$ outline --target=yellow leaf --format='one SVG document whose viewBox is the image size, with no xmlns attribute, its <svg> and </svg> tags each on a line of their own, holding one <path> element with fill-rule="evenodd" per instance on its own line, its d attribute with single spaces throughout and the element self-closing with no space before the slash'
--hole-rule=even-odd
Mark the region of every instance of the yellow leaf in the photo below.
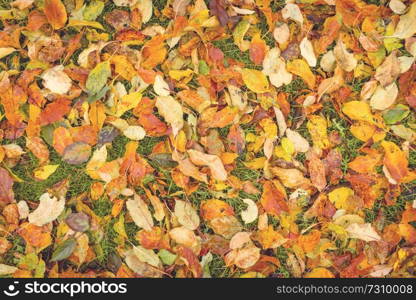
<svg viewBox="0 0 416 300">
<path fill-rule="evenodd" d="M 98 132 L 102 127 L 106 118 L 105 109 L 105 107 L 103 103 L 98 101 L 94 101 L 90 106 L 89 115 L 90 122 L 94 129 Z"/>
<path fill-rule="evenodd" d="M 122 97 L 121 101 L 118 103 L 117 108 L 116 114 L 114 114 L 118 117 L 121 117 L 124 113 L 131 109 L 135 108 L 139 103 L 141 99 L 142 95 L 140 92 L 133 92 Z"/>
<path fill-rule="evenodd" d="M 46 180 L 49 176 L 53 174 L 59 166 L 60 165 L 45 165 L 34 170 L 34 177 L 39 180 Z"/>
<path fill-rule="evenodd" d="M 107 150 L 105 145 L 100 148 L 95 150 L 90 160 L 87 164 L 85 172 L 92 178 L 95 179 L 100 180 L 101 178 L 99 174 L 98 175 L 98 170 L 105 164 L 107 157 Z"/>
<path fill-rule="evenodd" d="M 375 122 L 374 121 L 371 109 L 368 103 L 363 101 L 351 101 L 349 102 L 344 104 L 342 108 L 342 112 L 347 115 L 350 119 L 358 121 L 365 121 L 371 123 Z"/>
<path fill-rule="evenodd" d="M 134 76 L 137 75 L 137 72 L 126 56 L 120 55 L 115 55 L 111 57 L 111 64 L 114 64 L 115 68 L 115 72 L 125 79 L 129 81 L 131 81 Z"/>
<path fill-rule="evenodd" d="M 61 1 L 62 0 L 45 0 L 44 3 L 44 12 L 46 17 L 48 21 L 54 29 L 59 29 L 63 27 L 67 21 L 67 14 L 66 9 L 64 5 Z"/>
<path fill-rule="evenodd" d="M 408 167 L 408 160 L 405 152 L 400 149 L 395 143 L 388 141 L 381 141 L 381 145 L 385 151 L 384 164 L 395 181 L 399 183 L 403 181 L 403 179 L 409 174 Z"/>
<path fill-rule="evenodd" d="M 351 125 L 350 130 L 353 136 L 362 141 L 365 142 L 371 138 L 375 132 L 376 128 L 374 125 L 370 124 L 367 122 L 358 122 Z"/>
<path fill-rule="evenodd" d="M 191 76 L 193 73 L 193 71 L 191 69 L 188 69 L 184 70 L 171 70 L 169 71 L 169 75 L 172 79 L 180 81 L 183 77 L 184 78 Z"/>
<path fill-rule="evenodd" d="M 242 71 L 242 78 L 247 87 L 251 90 L 256 93 L 263 93 L 269 91 L 269 83 L 266 76 L 260 71 L 253 69 L 244 68 Z"/>
<path fill-rule="evenodd" d="M 12 47 L 7 47 L 3 48 L 0 48 L 0 59 L 14 52 L 15 50 L 16 52 L 16 49 Z"/>
<path fill-rule="evenodd" d="M 72 19 L 68 21 L 68 26 L 76 27 L 77 26 L 85 26 L 92 27 L 98 29 L 104 30 L 104 27 L 99 23 L 95 21 L 94 21 L 76 20 Z"/>
<path fill-rule="evenodd" d="M 335 277 L 332 272 L 325 268 L 321 267 L 316 267 L 318 268 L 315 268 L 311 271 L 305 275 L 305 278 L 333 278 Z"/>
<path fill-rule="evenodd" d="M 244 162 L 244 164 L 247 168 L 252 169 L 261 169 L 263 168 L 266 161 L 266 158 L 264 157 L 261 157 L 253 159 L 249 162 Z"/>
<path fill-rule="evenodd" d="M 328 149 L 330 146 L 330 144 L 327 133 L 327 123 L 325 119 L 321 116 L 317 115 L 311 115 L 307 124 L 307 128 L 311 135 L 313 142 L 314 146 L 315 146 L 321 149 Z"/>
<path fill-rule="evenodd" d="M 330 192 L 328 195 L 329 200 L 334 204 L 337 209 L 347 209 L 348 207 L 348 201 L 349 197 L 353 195 L 354 193 L 352 189 L 345 187 L 340 187 Z"/>
<path fill-rule="evenodd" d="M 309 66 L 305 60 L 301 59 L 295 59 L 295 60 L 288 62 L 286 67 L 288 71 L 302 78 L 306 83 L 310 89 L 314 88 L 316 83 L 316 79 Z"/>
<path fill-rule="evenodd" d="M 271 119 L 267 118 L 265 118 L 260 121 L 260 124 L 265 132 L 266 139 L 267 138 L 273 139 L 277 137 L 278 130 L 277 127 L 276 123 Z"/>
</svg>

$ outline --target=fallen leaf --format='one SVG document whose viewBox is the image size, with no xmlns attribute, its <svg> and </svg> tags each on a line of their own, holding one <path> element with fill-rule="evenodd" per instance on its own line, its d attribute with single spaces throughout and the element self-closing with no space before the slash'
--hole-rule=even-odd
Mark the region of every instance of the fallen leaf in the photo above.
<svg viewBox="0 0 416 300">
<path fill-rule="evenodd" d="M 251 90 L 256 93 L 263 93 L 268 91 L 269 89 L 269 84 L 266 76 L 260 71 L 253 69 L 244 68 L 241 73 L 243 80 L 247 87 Z"/>
<path fill-rule="evenodd" d="M 204 165 L 209 167 L 212 175 L 214 179 L 221 181 L 223 181 L 227 179 L 227 173 L 220 158 L 218 156 L 214 155 L 206 154 L 202 152 L 195 150 L 191 149 L 187 151 L 190 157 L 190 159 L 194 164 L 199 165 Z"/>
<path fill-rule="evenodd" d="M 12 188 L 14 183 L 12 178 L 9 174 L 9 172 L 5 169 L 0 167 L 0 203 L 4 205 L 10 203 L 14 201 L 14 192 Z"/>
<path fill-rule="evenodd" d="M 243 199 L 242 201 L 247 205 L 247 209 L 243 210 L 241 213 L 241 217 L 245 224 L 248 224 L 254 222 L 258 217 L 258 210 L 257 206 L 253 200 L 249 199 Z"/>
<path fill-rule="evenodd" d="M 346 228 L 346 229 L 349 234 L 351 238 L 355 238 L 366 241 L 366 242 L 375 241 L 379 241 L 382 239 L 381 238 L 371 225 L 370 223 L 360 224 L 354 223 L 350 225 Z"/>
<path fill-rule="evenodd" d="M 347 72 L 351 72 L 352 71 L 356 68 L 357 64 L 357 60 L 355 58 L 353 54 L 348 52 L 345 45 L 341 39 L 339 39 L 333 51 L 337 62 L 342 69 Z"/>
<path fill-rule="evenodd" d="M 141 198 L 141 197 L 135 194 L 133 199 L 131 199 L 127 200 L 126 205 L 128 211 L 136 225 L 148 231 L 152 230 L 153 225 L 154 227 L 153 219 L 148 208 L 148 206 Z"/>
<path fill-rule="evenodd" d="M 66 9 L 62 2 L 59 0 L 45 0 L 44 8 L 44 12 L 48 21 L 54 29 L 61 29 L 66 24 L 67 20 L 67 14 Z"/>
<path fill-rule="evenodd" d="M 63 198 L 57 199 L 57 197 L 52 196 L 48 193 L 43 193 L 39 199 L 39 205 L 34 211 L 29 214 L 28 218 L 30 223 L 38 226 L 42 226 L 53 221 L 63 212 L 65 205 L 65 199 Z"/>
<path fill-rule="evenodd" d="M 190 230 L 195 230 L 199 227 L 200 221 L 199 217 L 196 211 L 192 206 L 190 203 L 184 201 L 178 200 L 176 200 L 175 208 L 174 213 L 177 218 L 179 223 L 186 228 Z"/>
<path fill-rule="evenodd" d="M 173 97 L 169 96 L 158 96 L 155 104 L 159 112 L 172 127 L 173 133 L 176 136 L 180 129 L 182 129 L 184 123 L 183 120 L 183 112 L 182 107 Z"/>
</svg>

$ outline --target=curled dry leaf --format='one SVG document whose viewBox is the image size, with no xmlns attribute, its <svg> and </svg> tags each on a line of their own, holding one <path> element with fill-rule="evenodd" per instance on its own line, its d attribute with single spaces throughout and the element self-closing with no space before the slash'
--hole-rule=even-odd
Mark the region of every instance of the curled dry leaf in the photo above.
<svg viewBox="0 0 416 300">
<path fill-rule="evenodd" d="M 401 16 L 399 21 L 395 29 L 394 36 L 395 37 L 402 39 L 404 39 L 408 38 L 412 36 L 416 33 L 416 3 L 412 3 L 409 10 L 406 14 Z"/>
<path fill-rule="evenodd" d="M 284 19 L 290 19 L 297 22 L 301 24 L 303 24 L 303 16 L 299 8 L 296 4 L 292 3 L 287 3 L 285 7 L 282 10 L 282 15 Z"/>
<path fill-rule="evenodd" d="M 245 224 L 248 224 L 254 222 L 258 217 L 258 209 L 256 204 L 253 200 L 249 199 L 244 199 L 242 200 L 247 206 L 247 208 L 241 212 L 241 217 Z"/>
<path fill-rule="evenodd" d="M 397 52 L 393 51 L 376 70 L 375 76 L 374 76 L 380 83 L 382 87 L 385 87 L 393 83 L 401 73 L 400 63 L 397 57 Z"/>
<path fill-rule="evenodd" d="M 353 71 L 356 67 L 357 65 L 357 61 L 352 53 L 349 53 L 345 45 L 341 39 L 339 39 L 333 51 L 335 57 L 338 64 L 344 71 L 349 72 Z"/>
<path fill-rule="evenodd" d="M 153 13 L 153 5 L 152 0 L 139 0 L 135 1 L 137 2 L 136 4 L 141 14 L 143 23 L 147 23 L 151 18 Z M 124 0 L 120 0 L 122 1 Z"/>
<path fill-rule="evenodd" d="M 308 151 L 310 147 L 309 142 L 297 132 L 290 129 L 286 129 L 286 135 L 291 142 L 293 143 L 296 152 L 302 152 L 304 153 Z"/>
<path fill-rule="evenodd" d="M 132 271 L 141 276 L 146 277 L 154 278 L 158 278 L 162 277 L 163 273 L 156 268 L 144 262 L 138 257 L 136 253 L 138 251 L 134 251 L 134 249 L 130 249 L 132 250 L 127 251 L 125 255 L 125 260 L 127 265 Z"/>
<path fill-rule="evenodd" d="M 389 7 L 394 13 L 399 14 L 403 14 L 406 10 L 407 7 L 406 6 L 402 1 L 398 0 L 391 0 L 389 3 Z"/>
<path fill-rule="evenodd" d="M 277 25 L 273 32 L 273 36 L 276 41 L 280 44 L 285 44 L 289 39 L 290 35 L 290 31 L 288 26 L 286 23 L 282 23 L 282 24 Z"/>
<path fill-rule="evenodd" d="M 12 274 L 18 270 L 18 268 L 16 267 L 4 264 L 0 264 L 0 275 L 5 276 L 3 275 L 8 275 Z"/>
<path fill-rule="evenodd" d="M 63 212 L 65 205 L 65 199 L 63 198 L 57 199 L 57 197 L 52 196 L 48 193 L 43 193 L 39 199 L 39 206 L 32 212 L 28 216 L 29 222 L 37 226 L 42 226 L 49 223 L 53 221 Z"/>
<path fill-rule="evenodd" d="M 195 150 L 190 149 L 188 152 L 190 159 L 193 163 L 197 165 L 208 166 L 210 169 L 212 175 L 216 180 L 223 181 L 227 179 L 227 173 L 221 160 L 218 156 L 214 155 L 206 154 L 202 152 Z"/>
<path fill-rule="evenodd" d="M 393 84 L 386 86 L 384 89 L 382 86 L 378 86 L 375 90 L 370 100 L 370 104 L 373 109 L 378 110 L 384 110 L 388 108 L 394 104 L 398 95 L 398 88 L 395 82 L 391 83 Z"/>
</svg>

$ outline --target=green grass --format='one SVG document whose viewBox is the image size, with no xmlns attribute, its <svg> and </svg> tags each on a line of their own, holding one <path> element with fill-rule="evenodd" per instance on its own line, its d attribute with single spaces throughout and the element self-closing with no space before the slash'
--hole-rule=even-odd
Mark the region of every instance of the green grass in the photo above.
<svg viewBox="0 0 416 300">
<path fill-rule="evenodd" d="M 96 250 L 98 250 L 97 256 L 97 260 L 102 264 L 106 264 L 108 259 L 109 255 L 115 252 L 116 252 L 117 243 L 116 240 L 118 236 L 118 234 L 114 229 L 113 227 L 117 219 L 113 218 L 108 223 L 104 225 L 103 230 L 103 235 L 100 241 Z"/>
<path fill-rule="evenodd" d="M 211 262 L 209 264 L 209 268 L 211 276 L 211 277 L 216 278 L 223 278 L 238 277 L 240 274 L 240 272 L 233 273 L 230 268 L 228 268 L 225 264 L 224 260 L 220 256 L 213 254 L 213 258 Z"/>
<path fill-rule="evenodd" d="M 222 50 L 223 53 L 225 58 L 230 58 L 240 62 L 244 64 L 246 68 L 256 69 L 260 70 L 262 67 L 254 64 L 250 59 L 249 55 L 249 51 L 242 52 L 235 43 L 234 44 L 233 38 L 226 38 L 228 39 L 224 39 L 218 40 L 213 42 L 214 46 Z"/>
<path fill-rule="evenodd" d="M 25 252 L 25 248 L 26 248 L 24 240 L 17 234 L 7 235 L 7 239 L 12 245 L 12 246 L 1 258 L 2 263 L 9 265 L 15 265 L 19 262 L 19 258 L 16 256 L 19 254 L 24 254 Z"/>
<path fill-rule="evenodd" d="M 61 160 L 60 156 L 50 147 L 50 164 L 58 164 L 59 166 L 57 170 L 49 177 L 45 180 L 39 181 L 33 178 L 33 172 L 35 168 L 39 167 L 38 160 L 29 152 L 23 155 L 20 162 L 12 169 L 13 173 L 17 175 L 24 182 L 16 182 L 14 185 L 15 198 L 18 200 L 38 201 L 40 196 L 55 184 L 65 179 L 69 179 L 68 198 L 72 197 L 87 191 L 89 190 L 93 180 L 85 173 L 85 163 L 77 166 L 71 165 Z"/>
</svg>

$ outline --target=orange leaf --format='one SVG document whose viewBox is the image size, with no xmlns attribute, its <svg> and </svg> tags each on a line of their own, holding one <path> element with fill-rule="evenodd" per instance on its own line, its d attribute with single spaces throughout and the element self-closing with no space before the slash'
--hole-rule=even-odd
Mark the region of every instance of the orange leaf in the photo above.
<svg viewBox="0 0 416 300">
<path fill-rule="evenodd" d="M 40 115 L 40 125 L 42 126 L 50 124 L 60 120 L 67 114 L 68 114 L 71 109 L 71 100 L 64 98 L 59 98 L 59 99 L 47 105 Z"/>
<path fill-rule="evenodd" d="M 202 202 L 200 209 L 200 213 L 202 218 L 207 221 L 213 220 L 213 219 L 225 216 L 232 216 L 234 215 L 234 211 L 232 207 L 227 203 L 224 201 L 219 200 L 215 199 L 213 199 Z"/>
<path fill-rule="evenodd" d="M 282 211 L 288 211 L 289 209 L 287 204 L 285 200 L 285 195 L 281 190 L 276 188 L 274 184 L 270 181 L 266 181 L 263 187 L 263 193 L 261 197 L 261 203 L 266 212 L 272 215 L 276 216 L 280 215 Z"/>
<path fill-rule="evenodd" d="M 405 153 L 398 147 L 395 143 L 387 141 L 383 141 L 381 144 L 385 151 L 384 164 L 393 178 L 395 180 L 399 183 L 403 181 L 403 180 L 408 174 L 408 160 Z"/>
<path fill-rule="evenodd" d="M 58 29 L 63 28 L 67 21 L 67 14 L 66 9 L 62 2 L 59 0 L 45 0 L 44 12 L 48 21 L 54 29 Z"/>
</svg>

